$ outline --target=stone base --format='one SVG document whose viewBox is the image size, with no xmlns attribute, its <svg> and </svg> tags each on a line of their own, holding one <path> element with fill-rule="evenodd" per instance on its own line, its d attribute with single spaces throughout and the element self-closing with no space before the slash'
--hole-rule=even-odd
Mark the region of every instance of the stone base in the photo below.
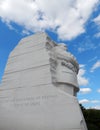
<svg viewBox="0 0 100 130">
<path fill-rule="evenodd" d="M 71 96 L 63 91 L 52 85 L 41 85 L 43 86 L 31 87 L 21 88 L 6 90 L 4 90 L 2 96 L 6 95 L 7 96 L 1 99 L 0 100 L 0 130 L 86 130 L 83 116 L 82 114 L 77 100 L 76 97 L 72 96 Z"/>
</svg>

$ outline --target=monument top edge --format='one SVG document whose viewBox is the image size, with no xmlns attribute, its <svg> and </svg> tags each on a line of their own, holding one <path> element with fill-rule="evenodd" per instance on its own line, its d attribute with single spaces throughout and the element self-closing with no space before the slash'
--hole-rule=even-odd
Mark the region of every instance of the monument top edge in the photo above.
<svg viewBox="0 0 100 130">
<path fill-rule="evenodd" d="M 23 42 L 23 41 L 37 36 L 38 38 L 38 36 L 47 37 L 51 39 L 46 32 L 38 32 L 31 35 L 27 36 L 26 36 L 21 39 L 21 42 Z"/>
</svg>

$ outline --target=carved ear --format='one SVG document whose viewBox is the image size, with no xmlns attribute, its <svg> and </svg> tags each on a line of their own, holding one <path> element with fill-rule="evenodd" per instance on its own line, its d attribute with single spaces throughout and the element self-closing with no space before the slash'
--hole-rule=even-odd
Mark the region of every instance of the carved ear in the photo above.
<svg viewBox="0 0 100 130">
<path fill-rule="evenodd" d="M 46 44 L 46 49 L 50 51 L 53 47 L 54 47 L 58 45 L 48 37 L 47 37 L 46 41 L 47 39 Z"/>
</svg>

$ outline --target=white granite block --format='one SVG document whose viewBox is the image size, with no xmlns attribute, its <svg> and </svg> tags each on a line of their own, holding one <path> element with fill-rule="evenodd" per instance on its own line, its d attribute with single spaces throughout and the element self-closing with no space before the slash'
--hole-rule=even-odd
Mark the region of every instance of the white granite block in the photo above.
<svg viewBox="0 0 100 130">
<path fill-rule="evenodd" d="M 83 115 L 80 109 L 76 95 L 79 89 L 78 83 L 77 82 L 78 64 L 75 58 L 72 54 L 65 50 L 66 48 L 64 44 L 58 45 L 54 42 L 44 33 L 39 33 L 34 35 L 27 37 L 21 40 L 17 46 L 12 52 L 9 57 L 8 61 L 0 88 L 0 130 L 87 130 Z"/>
</svg>

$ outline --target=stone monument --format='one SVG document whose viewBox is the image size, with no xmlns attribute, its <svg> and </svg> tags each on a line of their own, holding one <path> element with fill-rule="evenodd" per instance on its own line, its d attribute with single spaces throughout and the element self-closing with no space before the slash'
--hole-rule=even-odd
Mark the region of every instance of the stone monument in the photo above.
<svg viewBox="0 0 100 130">
<path fill-rule="evenodd" d="M 2 83 L 0 87 L 0 130 L 87 130 L 85 122 L 76 97 L 76 93 L 78 92 L 79 88 L 77 81 L 77 76 L 79 68 L 78 64 L 75 58 L 67 49 L 66 45 L 62 43 L 61 44 L 57 44 L 53 41 L 44 33 L 37 33 L 37 34 L 27 37 L 21 40 L 17 46 L 12 52 L 9 57 L 3 78 Z"/>
</svg>

